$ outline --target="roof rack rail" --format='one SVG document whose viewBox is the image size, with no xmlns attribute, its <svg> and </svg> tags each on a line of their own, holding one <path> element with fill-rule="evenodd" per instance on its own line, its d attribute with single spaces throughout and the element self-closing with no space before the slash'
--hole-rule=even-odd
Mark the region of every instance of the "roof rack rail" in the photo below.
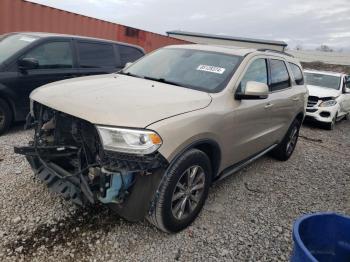
<svg viewBox="0 0 350 262">
<path fill-rule="evenodd" d="M 273 50 L 275 49 L 268 49 L 265 48 L 261 49 L 257 49 L 257 51 L 266 52 L 272 52 L 282 54 L 290 57 L 294 57 L 294 56 L 290 54 L 283 51 Z"/>
</svg>

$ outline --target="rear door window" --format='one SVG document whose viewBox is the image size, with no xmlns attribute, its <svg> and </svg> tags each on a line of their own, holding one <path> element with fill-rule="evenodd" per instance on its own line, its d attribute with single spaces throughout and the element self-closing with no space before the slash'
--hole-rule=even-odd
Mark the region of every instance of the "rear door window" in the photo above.
<svg viewBox="0 0 350 262">
<path fill-rule="evenodd" d="M 295 65 L 297 64 L 289 63 L 291 69 L 296 83 L 298 85 L 303 85 L 304 83 L 304 77 L 302 71 L 299 66 Z"/>
<path fill-rule="evenodd" d="M 271 91 L 276 91 L 281 90 L 287 88 L 291 86 L 290 82 L 290 78 L 286 65 L 283 60 L 271 59 L 269 65 L 270 63 L 271 78 L 271 82 L 270 87 Z"/>
<path fill-rule="evenodd" d="M 37 60 L 39 64 L 39 69 L 45 69 L 68 68 L 73 68 L 73 58 L 71 46 L 70 42 L 59 41 L 61 42 L 51 42 L 42 44 L 36 47 L 30 51 L 26 54 L 25 54 L 23 58 L 32 58 Z"/>
<path fill-rule="evenodd" d="M 120 54 L 121 64 L 123 68 L 127 62 L 133 62 L 144 56 L 144 53 L 140 50 L 136 48 L 128 46 L 120 45 L 118 45 Z"/>
<path fill-rule="evenodd" d="M 80 65 L 81 68 L 101 68 L 116 67 L 115 55 L 113 46 L 112 44 L 104 43 L 81 42 L 78 42 L 78 50 Z"/>
</svg>

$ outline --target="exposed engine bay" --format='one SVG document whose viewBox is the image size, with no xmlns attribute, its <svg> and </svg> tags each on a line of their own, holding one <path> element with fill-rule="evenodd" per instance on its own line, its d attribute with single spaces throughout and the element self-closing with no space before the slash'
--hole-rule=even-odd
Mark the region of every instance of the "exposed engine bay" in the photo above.
<svg viewBox="0 0 350 262">
<path fill-rule="evenodd" d="M 53 191 L 81 206 L 98 203 L 110 204 L 123 216 L 130 220 L 139 220 L 148 211 L 161 179 L 162 172 L 168 165 L 166 160 L 157 152 L 146 155 L 137 155 L 104 150 L 101 140 L 95 126 L 89 122 L 35 103 L 32 114 L 27 119 L 27 126 L 34 126 L 35 130 L 34 139 L 25 147 L 16 147 L 15 152 L 26 156 L 37 177 Z"/>
</svg>

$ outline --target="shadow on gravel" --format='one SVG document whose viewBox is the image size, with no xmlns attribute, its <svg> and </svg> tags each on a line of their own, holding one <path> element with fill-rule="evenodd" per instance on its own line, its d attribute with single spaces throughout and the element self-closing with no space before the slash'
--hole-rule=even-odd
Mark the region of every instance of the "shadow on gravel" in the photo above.
<svg viewBox="0 0 350 262">
<path fill-rule="evenodd" d="M 70 216 L 58 221 L 54 224 L 41 224 L 32 232 L 19 231 L 17 240 L 7 245 L 7 248 L 13 252 L 11 256 L 24 255 L 27 259 L 32 256 L 35 252 L 44 247 L 49 252 L 55 249 L 56 246 L 69 247 L 74 248 L 74 254 L 86 254 L 90 252 L 89 243 L 95 243 L 99 237 L 91 233 L 98 232 L 96 231 L 107 233 L 112 230 L 115 226 L 120 225 L 121 221 L 125 221 L 120 218 L 106 207 L 100 206 L 94 206 L 88 208 L 80 209 Z"/>
<path fill-rule="evenodd" d="M 303 123 L 303 126 L 305 126 L 312 129 L 316 129 L 325 130 L 326 128 L 324 124 L 320 122 L 309 120 L 305 119 Z"/>
<path fill-rule="evenodd" d="M 9 130 L 10 131 L 8 131 L 4 134 L 9 134 L 16 133 L 20 131 L 23 131 L 24 130 L 25 122 L 24 122 L 20 121 L 22 122 L 17 122 L 13 124 Z"/>
<path fill-rule="evenodd" d="M 311 129 L 318 129 L 322 131 L 327 131 L 331 132 L 331 130 L 327 130 L 326 125 L 321 122 L 313 121 L 315 120 L 305 119 L 303 123 L 303 126 L 305 126 Z M 348 122 L 350 122 L 343 118 L 339 121 L 337 121 L 335 128 L 337 128 L 337 126 L 345 124 Z"/>
</svg>

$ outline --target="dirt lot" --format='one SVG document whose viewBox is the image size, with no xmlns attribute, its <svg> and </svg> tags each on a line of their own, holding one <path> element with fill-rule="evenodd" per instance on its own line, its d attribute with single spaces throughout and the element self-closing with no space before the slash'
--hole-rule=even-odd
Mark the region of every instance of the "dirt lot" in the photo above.
<svg viewBox="0 0 350 262">
<path fill-rule="evenodd" d="M 304 69 L 311 69 L 324 71 L 343 72 L 347 74 L 350 74 L 350 66 L 342 65 L 327 64 L 320 62 L 302 62 L 302 65 Z"/>
<path fill-rule="evenodd" d="M 225 260 L 244 261 L 288 261 L 292 247 L 291 230 L 292 224 L 296 217 L 309 212 L 333 210 L 350 215 L 350 121 L 341 121 L 334 131 L 327 131 L 311 125 L 303 126 L 296 151 L 288 162 L 279 162 L 266 156 L 240 172 L 213 186 L 203 212 L 191 227 L 178 234 L 171 235 L 165 234 L 152 227 L 145 221 L 138 223 L 129 223 L 112 215 L 107 209 L 100 207 L 84 210 L 77 208 L 52 194 L 39 182 L 33 179 L 33 175 L 24 158 L 13 154 L 13 146 L 26 143 L 33 131 L 20 131 L 20 127 L 15 128 L 8 134 L 0 138 L 0 261 L 72 261 L 76 260 L 93 261 L 171 261 L 175 260 L 186 261 L 200 260 L 219 261 Z"/>
</svg>

